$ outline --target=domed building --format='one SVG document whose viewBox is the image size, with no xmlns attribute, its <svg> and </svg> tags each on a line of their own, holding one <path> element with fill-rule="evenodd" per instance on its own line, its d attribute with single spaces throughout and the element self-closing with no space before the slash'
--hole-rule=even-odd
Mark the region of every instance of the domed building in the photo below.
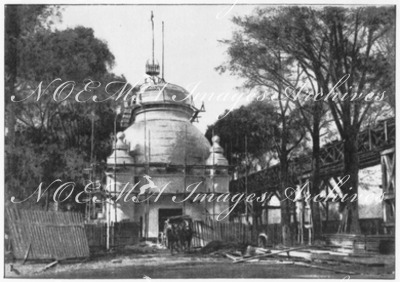
<svg viewBox="0 0 400 282">
<path fill-rule="evenodd" d="M 219 144 L 219 138 L 214 136 L 212 145 L 198 129 L 192 123 L 197 117 L 200 110 L 195 107 L 192 97 L 185 89 L 177 85 L 166 82 L 159 75 L 159 64 L 146 63 L 146 72 L 148 76 L 138 90 L 134 102 L 125 105 L 124 118 L 127 128 L 122 132 L 118 133 L 113 152 L 107 160 L 107 182 L 106 189 L 114 195 L 106 206 L 106 216 L 108 221 L 130 221 L 139 222 L 142 227 L 142 236 L 148 238 L 156 238 L 163 229 L 165 218 L 178 215 L 189 215 L 195 220 L 215 219 L 218 215 L 229 208 L 228 202 L 193 201 L 196 195 L 209 196 L 213 193 L 215 197 L 222 193 L 229 193 L 229 184 L 228 163 Z"/>
</svg>

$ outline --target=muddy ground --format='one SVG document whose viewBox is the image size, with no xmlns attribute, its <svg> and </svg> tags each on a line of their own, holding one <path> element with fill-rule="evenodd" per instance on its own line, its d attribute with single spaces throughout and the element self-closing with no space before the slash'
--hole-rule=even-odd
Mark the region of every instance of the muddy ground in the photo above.
<svg viewBox="0 0 400 282">
<path fill-rule="evenodd" d="M 43 270 L 48 263 L 27 262 L 23 265 L 21 261 L 8 261 L 5 265 L 5 278 L 12 278 L 91 278 L 95 279 L 126 278 L 332 278 L 341 279 L 346 278 L 357 279 L 387 279 L 394 278 L 394 265 L 380 266 L 366 266 L 347 263 L 338 264 L 316 263 L 312 264 L 330 269 L 324 270 L 295 265 L 290 265 L 288 260 L 274 258 L 252 262 L 233 264 L 231 260 L 219 255 L 202 254 L 198 252 L 189 254 L 178 254 L 172 255 L 166 250 L 153 250 L 147 253 L 128 252 L 108 253 L 98 253 L 86 261 L 78 262 L 59 263 L 44 271 Z M 347 272 L 356 272 L 357 274 L 348 275 L 344 273 L 338 273 L 334 271 Z"/>
</svg>

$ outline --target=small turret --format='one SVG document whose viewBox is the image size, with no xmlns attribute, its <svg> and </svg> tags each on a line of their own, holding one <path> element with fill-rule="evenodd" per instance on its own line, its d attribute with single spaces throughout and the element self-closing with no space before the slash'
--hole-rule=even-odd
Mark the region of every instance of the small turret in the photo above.
<svg viewBox="0 0 400 282">
<path fill-rule="evenodd" d="M 228 161 L 227 160 L 224 156 L 223 153 L 223 149 L 220 145 L 219 143 L 220 141 L 220 137 L 218 136 L 213 136 L 212 139 L 212 146 L 210 149 L 210 155 L 207 160 L 206 164 L 209 165 L 217 165 L 226 166 L 228 165 Z"/>
<path fill-rule="evenodd" d="M 160 73 L 160 66 L 157 61 L 150 62 L 150 60 L 149 59 L 146 63 L 146 74 L 150 75 L 151 76 L 158 76 Z"/>
<path fill-rule="evenodd" d="M 125 135 L 122 131 L 117 134 L 117 142 L 114 142 L 113 147 L 113 153 L 108 157 L 107 162 L 108 165 L 112 165 L 116 164 L 119 165 L 128 164 L 132 164 L 134 163 L 134 159 L 129 154 L 129 145 L 124 142 Z"/>
</svg>

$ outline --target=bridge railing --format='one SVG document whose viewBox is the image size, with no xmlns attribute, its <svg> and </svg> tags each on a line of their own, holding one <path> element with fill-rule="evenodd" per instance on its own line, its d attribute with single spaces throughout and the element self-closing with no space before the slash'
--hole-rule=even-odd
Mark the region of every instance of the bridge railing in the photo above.
<svg viewBox="0 0 400 282">
<path fill-rule="evenodd" d="M 395 145 L 395 118 L 390 118 L 378 122 L 374 128 L 369 127 L 360 132 L 358 139 L 359 145 L 359 152 L 360 164 L 361 168 L 379 164 L 380 160 L 379 152 Z M 320 152 L 321 166 L 321 173 L 329 176 L 333 174 L 338 174 L 342 173 L 342 165 L 344 158 L 343 142 L 339 140 L 335 140 L 322 147 Z M 280 168 L 278 163 L 276 165 L 248 175 L 248 187 L 255 191 L 264 190 L 267 183 L 270 190 L 276 190 L 280 182 L 279 178 Z M 289 174 L 294 185 L 300 176 L 309 174 L 311 170 L 311 156 L 309 155 L 291 160 L 289 164 Z M 242 190 L 244 183 L 244 175 L 239 178 L 230 182 L 230 188 Z"/>
</svg>

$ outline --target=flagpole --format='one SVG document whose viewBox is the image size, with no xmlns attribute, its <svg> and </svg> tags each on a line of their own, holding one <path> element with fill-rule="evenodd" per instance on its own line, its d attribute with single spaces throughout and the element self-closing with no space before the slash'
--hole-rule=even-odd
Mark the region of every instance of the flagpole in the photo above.
<svg viewBox="0 0 400 282">
<path fill-rule="evenodd" d="M 164 80 L 164 21 L 162 21 L 162 80 Z"/>
<path fill-rule="evenodd" d="M 151 15 L 152 29 L 152 63 L 154 67 L 154 62 L 155 64 L 154 59 L 154 24 L 153 17 L 154 19 L 153 11 L 151 11 Z"/>
</svg>

